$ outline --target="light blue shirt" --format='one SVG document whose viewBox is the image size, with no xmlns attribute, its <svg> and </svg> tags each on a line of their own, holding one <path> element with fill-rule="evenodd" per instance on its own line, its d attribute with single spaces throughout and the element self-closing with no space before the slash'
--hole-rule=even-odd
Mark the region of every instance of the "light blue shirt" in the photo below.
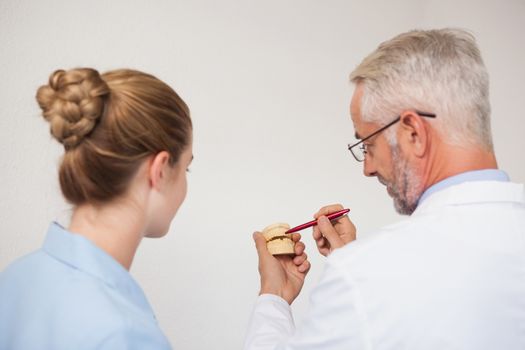
<svg viewBox="0 0 525 350">
<path fill-rule="evenodd" d="M 50 227 L 43 245 L 41 249 L 17 260 L 0 273 L 0 350 L 20 350 L 47 349 L 51 350 L 104 349 L 171 349 L 169 342 L 160 329 L 150 306 L 142 290 L 126 269 L 109 255 L 82 236 L 70 233 L 54 222 Z"/>
<path fill-rule="evenodd" d="M 460 184 L 465 182 L 478 181 L 510 181 L 509 177 L 504 171 L 496 169 L 486 169 L 482 170 L 478 170 L 465 172 L 445 179 L 427 188 L 420 198 L 417 204 L 421 204 L 427 198 L 434 193 L 454 185 Z"/>
</svg>

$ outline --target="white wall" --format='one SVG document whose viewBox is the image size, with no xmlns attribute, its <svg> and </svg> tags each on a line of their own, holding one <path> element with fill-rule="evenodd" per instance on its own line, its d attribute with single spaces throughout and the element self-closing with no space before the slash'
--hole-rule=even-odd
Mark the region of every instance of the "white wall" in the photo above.
<svg viewBox="0 0 525 350">
<path fill-rule="evenodd" d="M 352 140 L 353 131 L 347 110 L 352 91 L 347 74 L 382 41 L 408 29 L 451 26 L 469 29 L 476 35 L 490 74 L 494 140 L 500 167 L 506 170 L 515 182 L 525 182 L 525 120 L 523 113 L 525 70 L 525 2 L 521 0 L 470 1 L 466 0 L 266 1 L 221 0 L 177 1 L 142 1 L 0 0 L 0 7 L 0 246 L 0 270 L 17 257 L 39 247 L 51 220 L 67 221 L 69 212 L 59 192 L 56 169 L 62 149 L 49 135 L 48 126 L 41 117 L 33 95 L 54 69 L 91 66 L 103 71 L 126 66 L 152 73 L 173 86 L 191 107 L 195 130 L 194 161 L 189 178 L 189 195 L 173 224 L 168 236 L 160 240 L 144 240 L 131 271 L 146 292 L 164 331 L 177 349 L 239 349 L 252 305 L 258 291 L 257 261 L 250 233 L 276 221 L 302 224 L 322 205 L 339 201 L 352 209 L 351 215 L 361 234 L 398 219 L 389 197 L 375 179 L 363 178 L 361 166 L 355 162 L 344 146 Z M 303 294 L 293 306 L 299 323 L 307 308 L 308 296 L 323 269 L 323 259 L 317 255 L 309 231 L 304 237 L 313 266 Z"/>
</svg>

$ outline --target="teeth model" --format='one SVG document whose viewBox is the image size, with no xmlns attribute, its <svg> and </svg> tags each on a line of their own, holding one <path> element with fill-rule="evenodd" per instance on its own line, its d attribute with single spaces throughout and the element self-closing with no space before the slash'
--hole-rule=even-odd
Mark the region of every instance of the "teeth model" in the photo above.
<svg viewBox="0 0 525 350">
<path fill-rule="evenodd" d="M 284 234 L 291 227 L 285 223 L 277 223 L 266 227 L 262 233 L 265 238 L 267 243 L 267 247 L 269 251 L 272 255 L 294 255 L 294 243 L 291 238 L 291 234 Z"/>
</svg>

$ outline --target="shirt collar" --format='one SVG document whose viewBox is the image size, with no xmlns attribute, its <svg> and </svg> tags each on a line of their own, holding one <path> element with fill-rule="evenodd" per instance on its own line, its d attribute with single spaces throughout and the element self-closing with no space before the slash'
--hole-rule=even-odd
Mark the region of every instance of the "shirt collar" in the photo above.
<svg viewBox="0 0 525 350">
<path fill-rule="evenodd" d="M 504 171 L 497 169 L 486 169 L 482 170 L 478 170 L 465 172 L 457 175 L 452 176 L 438 182 L 426 189 L 418 201 L 418 205 L 419 205 L 434 193 L 442 190 L 451 186 L 459 184 L 466 182 L 477 181 L 502 181 L 506 182 L 510 181 L 509 177 Z"/>
<path fill-rule="evenodd" d="M 125 268 L 112 257 L 89 240 L 81 235 L 71 233 L 54 221 L 49 228 L 42 249 L 47 253 L 63 263 L 90 275 L 100 280 L 112 288 L 117 290 L 121 294 L 144 312 L 151 315 L 154 318 L 153 312 L 141 288 Z"/>
</svg>

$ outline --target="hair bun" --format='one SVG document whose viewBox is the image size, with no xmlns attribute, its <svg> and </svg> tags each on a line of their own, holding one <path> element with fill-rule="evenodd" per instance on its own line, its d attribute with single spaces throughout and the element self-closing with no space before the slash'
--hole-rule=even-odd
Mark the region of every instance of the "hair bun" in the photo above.
<svg viewBox="0 0 525 350">
<path fill-rule="evenodd" d="M 58 70 L 51 74 L 48 85 L 41 86 L 37 92 L 36 98 L 45 118 L 51 125 L 51 134 L 68 149 L 75 147 L 92 131 L 103 112 L 105 99 L 110 91 L 108 86 L 96 70 L 89 68 L 80 68 L 66 71 Z"/>
</svg>

